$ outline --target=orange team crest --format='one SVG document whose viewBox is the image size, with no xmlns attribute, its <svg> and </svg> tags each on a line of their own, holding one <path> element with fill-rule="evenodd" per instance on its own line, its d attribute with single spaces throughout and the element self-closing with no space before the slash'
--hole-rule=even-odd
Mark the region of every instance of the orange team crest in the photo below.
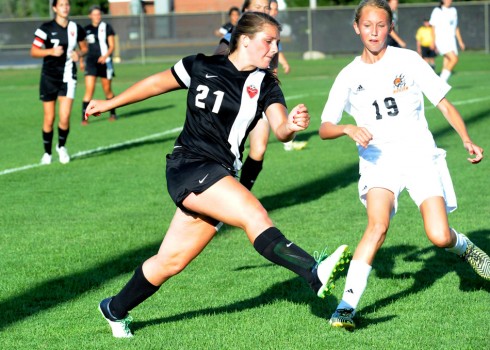
<svg viewBox="0 0 490 350">
<path fill-rule="evenodd" d="M 393 93 L 396 93 L 408 90 L 408 88 L 406 85 L 405 76 L 402 74 L 396 76 L 393 82 L 394 88 Z"/>
</svg>

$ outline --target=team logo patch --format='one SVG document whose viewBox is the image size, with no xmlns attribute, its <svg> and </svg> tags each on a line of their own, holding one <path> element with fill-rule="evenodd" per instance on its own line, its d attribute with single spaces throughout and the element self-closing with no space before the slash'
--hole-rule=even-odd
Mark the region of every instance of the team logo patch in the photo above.
<svg viewBox="0 0 490 350">
<path fill-rule="evenodd" d="M 257 88 L 253 85 L 251 85 L 247 87 L 247 92 L 250 98 L 254 98 L 257 94 L 258 92 Z"/>
<path fill-rule="evenodd" d="M 74 31 L 71 31 L 70 34 L 72 36 L 76 35 L 75 34 Z"/>
<path fill-rule="evenodd" d="M 393 81 L 394 88 L 393 89 L 393 93 L 398 93 L 409 89 L 408 88 L 406 85 L 406 83 L 405 76 L 402 74 L 398 75 L 397 75 Z"/>
</svg>

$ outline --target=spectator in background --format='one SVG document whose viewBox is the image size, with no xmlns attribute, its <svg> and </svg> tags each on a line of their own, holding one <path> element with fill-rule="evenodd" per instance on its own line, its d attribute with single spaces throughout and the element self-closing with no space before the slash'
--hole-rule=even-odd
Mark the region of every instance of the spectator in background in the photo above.
<svg viewBox="0 0 490 350">
<path fill-rule="evenodd" d="M 456 40 L 456 38 L 462 51 L 466 48 L 461 36 L 458 24 L 458 17 L 456 8 L 452 7 L 451 8 L 452 0 L 441 0 L 440 5 L 433 9 L 430 19 L 430 23 L 433 29 L 435 48 L 439 55 L 443 55 L 443 67 L 440 75 L 446 82 L 451 75 L 454 68 L 458 62 L 458 50 Z"/>
<path fill-rule="evenodd" d="M 115 75 L 112 59 L 112 54 L 115 48 L 115 32 L 110 24 L 102 21 L 102 12 L 99 6 L 95 5 L 90 7 L 89 12 L 89 16 L 91 23 L 85 27 L 86 35 L 86 39 L 88 43 L 88 53 L 86 59 L 81 61 L 81 66 L 85 71 L 85 92 L 82 104 L 82 124 L 85 125 L 89 122 L 85 118 L 85 111 L 88 104 L 92 98 L 95 90 L 96 80 L 99 76 L 106 99 L 110 99 L 114 97 L 111 84 L 112 80 Z M 114 121 L 118 118 L 114 109 L 110 111 L 109 121 Z"/>
<path fill-rule="evenodd" d="M 220 28 L 215 31 L 215 35 L 220 38 L 224 37 L 228 32 L 232 33 L 231 32 L 233 28 L 236 24 L 237 23 L 240 16 L 240 11 L 238 7 L 233 6 L 228 10 L 229 21 L 221 26 Z"/>
<path fill-rule="evenodd" d="M 398 12 L 397 12 L 399 1 L 397 0 L 388 0 L 388 3 L 392 11 L 393 15 L 393 27 L 388 37 L 388 40 L 387 45 L 404 48 L 406 47 L 406 44 L 404 40 L 399 36 L 397 32 L 398 30 Z"/>
<path fill-rule="evenodd" d="M 40 85 L 40 98 L 43 102 L 44 118 L 42 133 L 44 148 L 44 153 L 41 160 L 41 164 L 51 164 L 52 156 L 53 127 L 54 125 L 57 100 L 59 117 L 58 130 L 58 142 L 56 148 L 60 163 L 65 164 L 70 162 L 70 157 L 65 146 L 69 132 L 70 124 L 70 116 L 75 95 L 77 72 L 76 63 L 87 51 L 87 46 L 85 40 L 85 31 L 81 26 L 69 20 L 70 6 L 69 0 L 53 0 L 52 7 L 55 17 L 52 21 L 44 23 L 35 31 L 35 37 L 30 52 L 31 56 L 35 58 L 43 58 Z"/>
<path fill-rule="evenodd" d="M 433 48 L 434 46 L 434 39 L 433 30 L 429 22 L 429 19 L 424 19 L 423 25 L 419 27 L 415 35 L 417 47 L 417 51 L 426 62 L 435 70 L 435 61 L 436 53 Z"/>
</svg>

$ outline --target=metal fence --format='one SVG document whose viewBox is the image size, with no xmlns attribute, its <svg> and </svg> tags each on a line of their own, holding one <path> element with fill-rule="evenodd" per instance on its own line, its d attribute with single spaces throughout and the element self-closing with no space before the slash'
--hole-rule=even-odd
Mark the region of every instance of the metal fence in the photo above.
<svg viewBox="0 0 490 350">
<path fill-rule="evenodd" d="M 117 55 L 122 61 L 142 63 L 150 61 L 161 61 L 170 57 L 178 57 L 199 52 L 212 54 L 219 40 L 213 33 L 226 19 L 226 13 L 212 13 L 155 15 L 119 16 L 115 17 L 105 16 L 104 20 L 113 26 L 117 34 Z M 359 53 L 362 47 L 359 39 L 352 29 L 352 24 L 355 6 L 344 7 L 324 7 L 313 10 L 307 9 L 289 9 L 281 12 L 278 19 L 283 25 L 281 36 L 284 52 L 300 56 L 307 51 L 319 51 L 327 55 Z M 41 60 L 31 58 L 29 52 L 35 31 L 41 23 L 50 19 L 32 19 L 0 20 L 0 66 L 31 65 L 39 65 Z M 458 10 L 459 25 L 467 50 L 490 51 L 490 30 L 489 15 L 490 1 L 454 4 Z M 398 11 L 398 33 L 407 43 L 409 49 L 416 49 L 415 34 L 418 27 L 422 25 L 423 19 L 429 17 L 437 3 L 429 4 L 400 5 Z M 84 26 L 89 23 L 88 17 L 72 17 L 73 20 Z"/>
</svg>

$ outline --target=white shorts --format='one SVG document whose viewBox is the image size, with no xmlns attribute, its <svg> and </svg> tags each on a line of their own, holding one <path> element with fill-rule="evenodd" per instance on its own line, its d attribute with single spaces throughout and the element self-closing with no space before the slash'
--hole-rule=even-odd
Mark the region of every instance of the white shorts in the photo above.
<svg viewBox="0 0 490 350">
<path fill-rule="evenodd" d="M 444 55 L 448 53 L 453 52 L 457 55 L 458 55 L 458 50 L 455 36 L 451 38 L 441 38 L 438 40 L 436 40 L 436 47 L 439 54 L 440 55 Z"/>
<path fill-rule="evenodd" d="M 360 169 L 361 175 L 358 186 L 360 200 L 366 207 L 366 198 L 368 191 L 372 188 L 383 188 L 387 189 L 395 195 L 394 208 L 391 217 L 396 213 L 398 206 L 398 198 L 401 192 L 406 188 L 410 196 L 418 207 L 427 199 L 434 196 L 443 197 L 446 203 L 446 210 L 448 213 L 454 211 L 457 207 L 457 203 L 456 196 L 445 158 L 445 151 L 438 148 L 438 153 L 433 157 L 432 161 L 425 164 L 411 165 L 406 163 L 394 162 L 385 162 L 378 164 L 363 161 Z"/>
</svg>

